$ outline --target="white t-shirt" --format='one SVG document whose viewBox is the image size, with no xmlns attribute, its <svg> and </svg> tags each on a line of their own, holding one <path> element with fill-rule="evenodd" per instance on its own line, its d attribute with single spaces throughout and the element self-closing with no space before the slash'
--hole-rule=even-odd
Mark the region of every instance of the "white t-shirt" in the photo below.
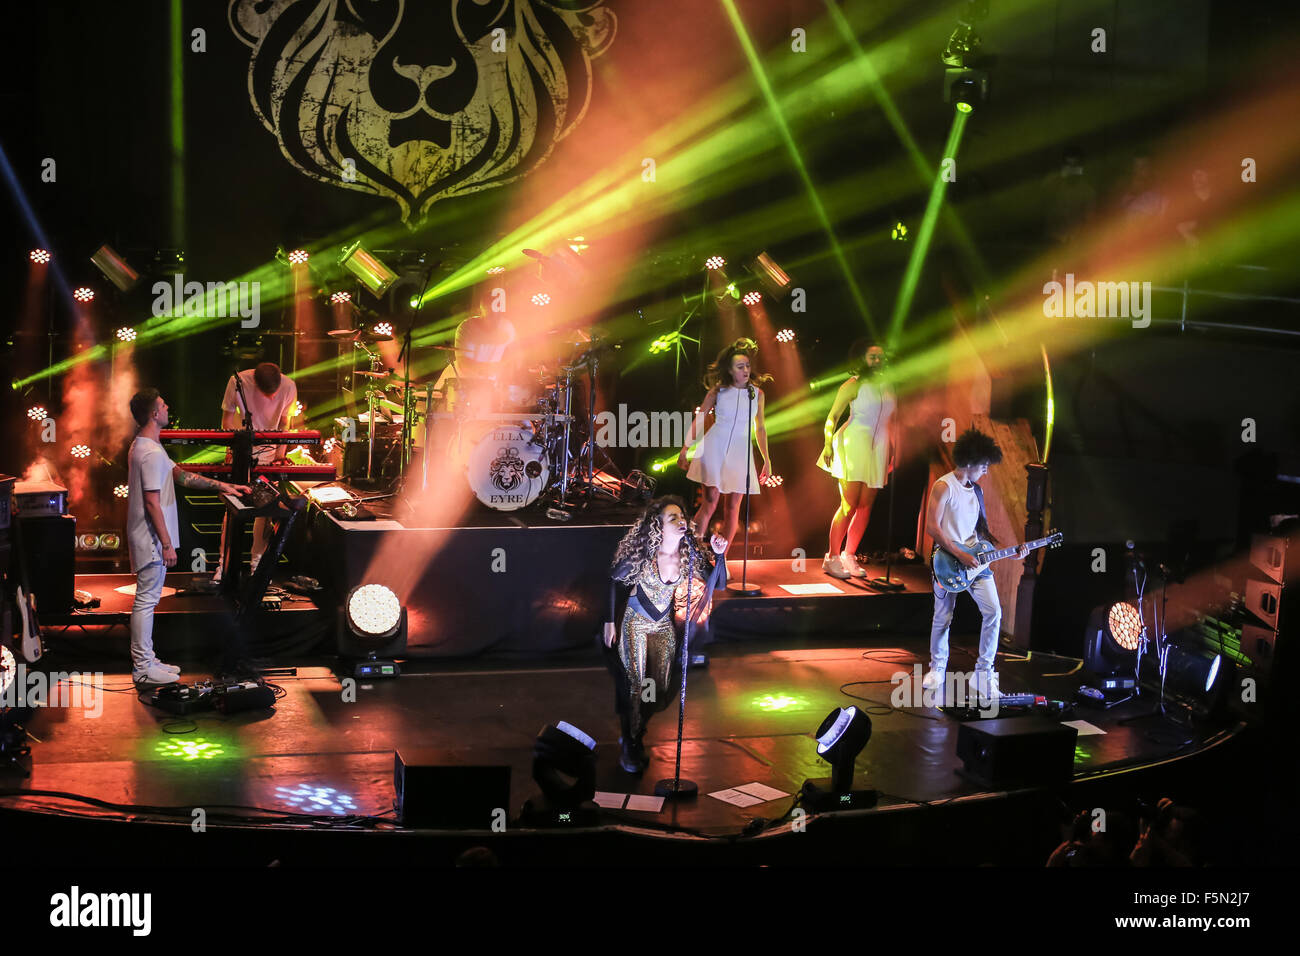
<svg viewBox="0 0 1300 956">
<path fill-rule="evenodd" d="M 159 491 L 159 498 L 172 548 L 180 546 L 175 491 L 172 475 L 174 464 L 160 443 L 144 436 L 137 436 L 130 448 L 128 456 L 128 482 L 127 535 L 132 573 L 154 562 L 162 560 L 162 545 L 147 517 L 144 500 L 146 491 Z"/>
<path fill-rule="evenodd" d="M 296 384 L 287 376 L 282 375 L 279 386 L 271 396 L 266 395 L 256 386 L 253 369 L 239 371 L 243 393 L 249 404 L 254 431 L 272 431 L 279 430 L 286 414 L 294 408 L 297 400 Z M 233 374 L 228 380 L 222 403 L 222 411 L 240 414 L 242 423 L 243 407 Z M 254 451 L 254 457 L 264 464 L 283 454 L 284 446 L 257 445 Z"/>
</svg>

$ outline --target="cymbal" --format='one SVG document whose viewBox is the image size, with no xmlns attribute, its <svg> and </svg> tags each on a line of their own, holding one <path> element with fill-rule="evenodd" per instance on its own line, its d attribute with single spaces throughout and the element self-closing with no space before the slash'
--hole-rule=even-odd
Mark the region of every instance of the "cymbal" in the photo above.
<svg viewBox="0 0 1300 956">
<path fill-rule="evenodd" d="M 375 343 L 392 341 L 394 337 L 390 334 L 378 334 L 364 330 L 338 329 L 328 331 L 327 335 L 332 338 L 356 342 Z"/>
</svg>

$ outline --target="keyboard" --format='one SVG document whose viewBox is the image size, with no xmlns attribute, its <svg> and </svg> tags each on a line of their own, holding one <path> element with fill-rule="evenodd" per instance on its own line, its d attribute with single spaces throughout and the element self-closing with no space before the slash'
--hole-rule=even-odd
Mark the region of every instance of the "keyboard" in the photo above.
<svg viewBox="0 0 1300 956">
<path fill-rule="evenodd" d="M 236 432 L 227 430 L 203 429 L 165 429 L 160 432 L 159 442 L 163 444 L 204 444 L 229 445 L 233 443 Z M 254 431 L 254 443 L 256 445 L 315 445 L 321 443 L 321 433 L 317 430 L 300 430 L 296 431 Z"/>
<path fill-rule="evenodd" d="M 337 477 L 336 468 L 331 464 L 317 464 L 307 465 L 289 464 L 287 465 L 256 465 L 252 468 L 251 479 L 255 480 L 263 476 L 272 482 L 290 479 L 332 481 Z M 184 470 L 223 480 L 229 480 L 231 475 L 231 466 L 227 463 L 181 465 Z"/>
</svg>

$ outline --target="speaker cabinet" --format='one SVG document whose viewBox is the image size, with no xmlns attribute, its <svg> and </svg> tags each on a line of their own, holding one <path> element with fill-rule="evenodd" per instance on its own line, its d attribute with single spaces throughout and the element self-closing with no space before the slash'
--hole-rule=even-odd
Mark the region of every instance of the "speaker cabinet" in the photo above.
<svg viewBox="0 0 1300 956">
<path fill-rule="evenodd" d="M 411 828 L 443 828 L 489 830 L 502 813 L 509 813 L 511 768 L 507 765 L 484 765 L 460 759 L 456 752 L 429 748 L 405 748 L 395 752 L 394 786 L 399 820 L 403 826 Z"/>
<path fill-rule="evenodd" d="M 969 722 L 960 724 L 957 741 L 957 755 L 963 762 L 961 775 L 980 785 L 996 788 L 1064 785 L 1072 780 L 1077 729 L 1036 715 Z"/>
<path fill-rule="evenodd" d="M 37 613 L 63 614 L 72 611 L 74 602 L 76 518 L 70 515 L 55 516 L 18 517 L 22 557 L 26 564 L 28 581 L 37 603 Z"/>
</svg>

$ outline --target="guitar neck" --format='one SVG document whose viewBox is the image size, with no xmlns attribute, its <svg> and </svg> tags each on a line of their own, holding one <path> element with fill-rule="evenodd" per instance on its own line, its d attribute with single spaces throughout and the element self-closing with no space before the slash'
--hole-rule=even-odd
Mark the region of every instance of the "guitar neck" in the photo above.
<svg viewBox="0 0 1300 956">
<path fill-rule="evenodd" d="M 1018 553 L 1021 545 L 1017 545 L 1008 548 L 986 553 L 980 557 L 985 565 L 1001 559 L 1012 556 Z M 1043 547 L 1051 543 L 1053 537 L 1047 536 L 1030 542 L 1026 542 L 1026 546 L 1032 551 Z"/>
</svg>

